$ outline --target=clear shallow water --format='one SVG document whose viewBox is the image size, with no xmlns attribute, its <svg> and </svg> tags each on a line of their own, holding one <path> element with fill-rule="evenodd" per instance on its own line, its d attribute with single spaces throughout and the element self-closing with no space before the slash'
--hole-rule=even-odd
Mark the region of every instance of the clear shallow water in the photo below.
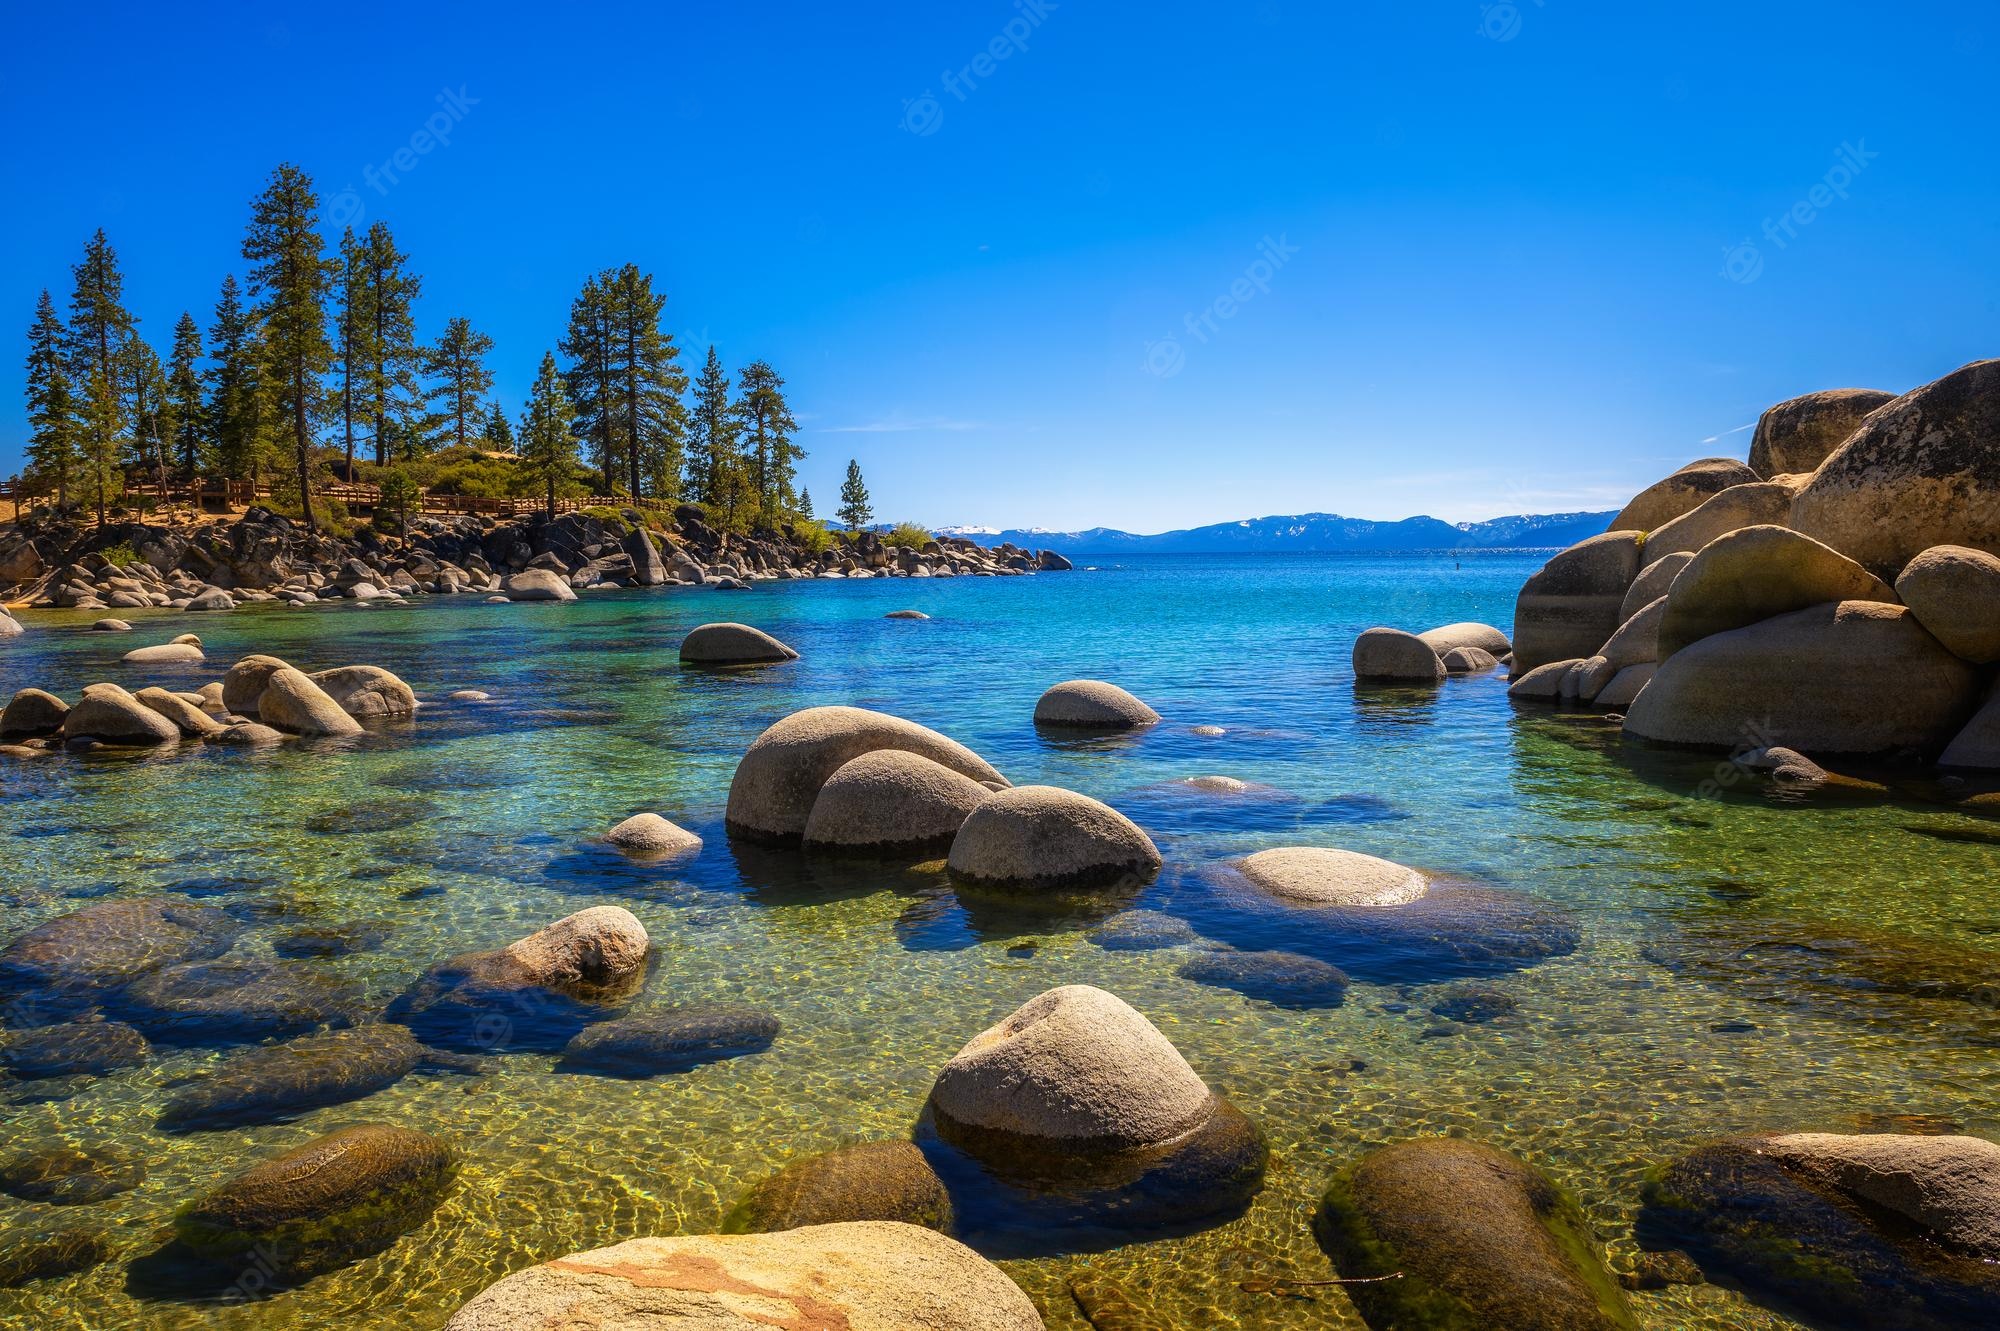
<svg viewBox="0 0 2000 1331">
<path fill-rule="evenodd" d="M 1271 1175 L 1246 1215 L 1194 1236 L 1006 1265 L 1058 1328 L 1080 1328 L 1062 1282 L 1088 1264 L 1147 1294 L 1176 1325 L 1249 1329 L 1361 1325 L 1337 1290 L 1292 1299 L 1238 1288 L 1253 1276 L 1330 1276 L 1307 1225 L 1324 1178 L 1369 1146 L 1425 1133 L 1465 1132 L 1525 1155 L 1573 1190 L 1621 1262 L 1644 1169 L 1706 1136 L 1753 1128 L 1854 1128 L 1917 1114 L 2000 1133 L 2000 1014 L 1983 982 L 2000 947 L 1999 825 L 1917 800 L 1776 800 L 1749 779 L 1703 798 L 1715 759 L 1633 750 L 1603 723 L 1511 708 L 1501 679 L 1451 680 L 1437 690 L 1356 691 L 1347 663 L 1353 634 L 1374 623 L 1509 622 L 1514 593 L 1539 556 L 1448 557 L 1153 558 L 1112 570 L 1033 578 L 770 585 L 751 592 L 604 593 L 570 606 L 487 606 L 472 600 L 141 619 L 130 636 L 83 633 L 88 616 L 31 616 L 31 633 L 0 648 L 0 688 L 201 683 L 252 650 L 306 665 L 384 664 L 432 698 L 468 686 L 493 693 L 490 706 L 441 705 L 352 742 L 251 753 L 0 764 L 0 938 L 103 896 L 183 891 L 254 918 L 237 951 L 255 958 L 300 924 L 374 923 L 386 933 L 379 950 L 312 963 L 360 983 L 378 1009 L 433 960 L 506 942 L 588 903 L 620 902 L 646 922 L 659 954 L 640 1006 L 737 999 L 774 1009 L 785 1028 L 770 1052 L 644 1082 L 555 1074 L 549 1054 L 505 1054 L 482 1077 L 415 1075 L 362 1101 L 312 1111 L 294 1123 L 169 1138 L 151 1126 L 175 1079 L 220 1062 L 220 1050 L 171 1050 L 56 1100 L 5 1105 L 0 1155 L 66 1142 L 118 1142 L 147 1165 L 141 1188 L 98 1206 L 51 1208 L 0 1199 L 0 1240 L 58 1225 L 108 1224 L 119 1256 L 89 1273 L 0 1293 L 0 1326 L 434 1328 L 478 1288 L 527 1263 L 641 1234 L 712 1231 L 743 1188 L 779 1165 L 850 1140 L 907 1135 L 936 1070 L 972 1034 L 1053 984 L 1096 983 L 1138 1007 L 1271 1138 Z M 1467 1026 L 1431 1014 L 1447 982 L 1356 982 L 1338 1009 L 1282 1010 L 1179 978 L 1180 953 L 1101 950 L 1074 917 L 1036 918 L 960 902 L 935 872 L 828 871 L 730 846 L 720 824 L 735 758 L 766 724 L 801 706 L 838 702 L 880 708 L 941 728 L 1016 780 L 1067 785 L 1127 809 L 1160 842 L 1169 870 L 1131 903 L 1203 916 L 1207 870 L 1225 858 L 1285 843 L 1344 846 L 1520 892 L 1574 918 L 1575 952 L 1484 981 L 1519 1004 L 1511 1019 Z M 218 1307 L 128 1292 L 124 1262 L 149 1252 L 176 1205 L 251 1163 L 358 1120 L 445 1132 L 466 1152 L 459 1186 L 428 1223 L 386 1252 L 265 1301 Z M 1073 675 L 1114 679 L 1151 701 L 1167 719 L 1137 739 L 1053 743 L 1028 722 L 1041 689 Z M 803 652 L 787 666 L 721 676 L 682 672 L 673 652 L 685 630 L 710 618 L 757 622 Z M 707 838 L 702 856 L 666 871 L 635 871 L 587 842 L 641 808 L 660 811 Z M 1643 1324 L 1656 1328 L 1789 1327 L 1736 1295 L 1703 1286 L 1633 1296 Z M 122 652 L 194 627 L 217 666 L 184 672 L 123 666 Z M 1223 802 L 1162 785 L 1212 772 L 1276 787 L 1288 801 Z M 880 618 L 904 606 L 934 615 L 927 623 Z"/>
</svg>

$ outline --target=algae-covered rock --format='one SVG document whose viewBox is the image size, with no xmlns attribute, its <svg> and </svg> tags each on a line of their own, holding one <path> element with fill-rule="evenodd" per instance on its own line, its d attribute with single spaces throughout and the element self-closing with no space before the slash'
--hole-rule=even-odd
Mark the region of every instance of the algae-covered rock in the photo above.
<svg viewBox="0 0 2000 1331">
<path fill-rule="evenodd" d="M 948 1233 L 953 1210 L 948 1192 L 920 1148 L 908 1141 L 875 1141 L 846 1146 L 797 1161 L 754 1185 L 736 1204 L 723 1223 L 723 1233 L 773 1232 L 820 1224 L 856 1221 L 897 1221 Z"/>
<path fill-rule="evenodd" d="M 1579 1209 L 1543 1173 L 1515 1157 L 1476 1142 L 1430 1137 L 1375 1149 L 1333 1179 L 1313 1220 L 1316 1236 L 1343 1279 L 1371 1281 L 1344 1287 L 1370 1327 L 1386 1331 L 1633 1331 L 1638 1326 Z"/>
<path fill-rule="evenodd" d="M 22 1200 L 59 1206 L 84 1205 L 101 1202 L 137 1187 L 147 1176 L 143 1161 L 115 1145 L 100 1145 L 85 1150 L 62 1143 L 0 1161 L 0 1191 Z"/>
<path fill-rule="evenodd" d="M 643 1011 L 584 1027 L 568 1044 L 556 1069 L 636 1078 L 685 1071 L 705 1064 L 760 1052 L 770 1047 L 780 1032 L 780 1019 L 765 1009 L 741 1003 L 714 1003 Z"/>
<path fill-rule="evenodd" d="M 170 1131 L 208 1130 L 281 1121 L 315 1107 L 358 1099 L 392 1085 L 426 1061 L 430 1053 L 401 1026 L 375 1024 L 300 1038 L 240 1053 L 204 1078 L 173 1093 L 159 1116 L 158 1127 Z"/>
<path fill-rule="evenodd" d="M 448 1193 L 458 1170 L 457 1152 L 440 1138 L 412 1130 L 375 1123 L 341 1129 L 242 1173 L 180 1211 L 173 1221 L 176 1238 L 190 1251 L 213 1262 L 238 1261 L 253 1253 L 280 1279 L 299 1280 L 384 1249 L 425 1220 Z"/>
</svg>

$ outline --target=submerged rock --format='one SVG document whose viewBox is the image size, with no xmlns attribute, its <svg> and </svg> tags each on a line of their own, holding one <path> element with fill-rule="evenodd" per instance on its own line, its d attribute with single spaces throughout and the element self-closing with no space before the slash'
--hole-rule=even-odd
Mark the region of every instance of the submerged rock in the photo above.
<svg viewBox="0 0 2000 1331">
<path fill-rule="evenodd" d="M 644 1331 L 677 1324 L 706 1331 L 761 1331 L 787 1324 L 809 1331 L 1042 1331 L 1042 1321 L 1031 1302 L 1002 1272 L 959 1243 L 919 1226 L 882 1222 L 817 1225 L 781 1233 L 636 1239 L 520 1270 L 478 1295 L 450 1319 L 445 1331 L 522 1331 L 527 1327 L 587 1326 L 596 1331 Z"/>
<path fill-rule="evenodd" d="M 703 844 L 701 838 L 655 813 L 643 812 L 621 821 L 606 834 L 606 842 L 629 854 L 649 858 L 661 858 L 698 852 Z"/>
<path fill-rule="evenodd" d="M 105 901 L 50 920 L 12 940 L 0 954 L 0 988 L 15 996 L 10 1012 L 22 1012 L 45 1004 L 53 1013 L 97 1002 L 161 966 L 219 956 L 230 948 L 243 926 L 219 909 L 172 898 Z"/>
<path fill-rule="evenodd" d="M 894 716 L 855 707 L 813 707 L 786 717 L 763 732 L 744 755 L 732 779 L 727 808 L 727 826 L 733 835 L 778 844 L 795 844 L 803 837 L 813 806 L 825 782 L 844 765 L 865 753 L 891 749 L 918 754 L 986 786 L 1006 787 L 1006 779 L 967 748 L 934 731 Z"/>
<path fill-rule="evenodd" d="M 32 1080 L 111 1072 L 120 1068 L 142 1064 L 150 1055 L 150 1045 L 139 1031 L 122 1023 L 98 1020 L 84 1020 L 58 1023 L 15 1033 L 0 1047 L 0 1067 L 19 1079 Z"/>
<path fill-rule="evenodd" d="M 680 645 L 679 656 L 683 663 L 711 666 L 769 664 L 798 659 L 798 652 L 764 631 L 742 623 L 722 622 L 701 625 L 688 633 Z"/>
<path fill-rule="evenodd" d="M 749 1005 L 724 1003 L 674 1007 L 631 1014 L 584 1027 L 568 1044 L 556 1069 L 565 1072 L 588 1072 L 635 1078 L 686 1071 L 702 1065 L 764 1051 L 772 1045 L 781 1029 L 779 1019 L 767 1010 Z"/>
<path fill-rule="evenodd" d="M 947 849 L 970 813 L 990 794 L 987 788 L 972 778 L 921 755 L 899 750 L 876 750 L 844 764 L 827 779 L 815 801 L 803 835 L 805 848 L 826 852 L 868 855 L 913 854 Z"/>
<path fill-rule="evenodd" d="M 989 796 L 970 812 L 952 842 L 948 862 L 951 874 L 974 885 L 1011 889 L 1100 888 L 1128 881 L 1144 881 L 1156 874 L 1163 860 L 1146 833 L 1111 807 L 1077 793 L 1047 785 L 1005 789 Z"/>
<path fill-rule="evenodd" d="M 1161 950 L 1199 942 L 1199 936 L 1187 921 L 1153 910 L 1128 910 L 1110 917 L 1088 935 L 1089 940 L 1106 950 L 1117 951 Z"/>
<path fill-rule="evenodd" d="M 84 1151 L 69 1145 L 57 1145 L 0 1161 L 0 1191 L 24 1201 L 57 1206 L 88 1205 L 106 1200 L 140 1186 L 147 1174 L 142 1161 L 116 1146 L 102 1145 Z"/>
<path fill-rule="evenodd" d="M 26 1237 L 13 1237 L 0 1252 L 0 1288 L 16 1288 L 38 1281 L 72 1275 L 95 1267 L 111 1257 L 111 1243 L 101 1230 L 73 1228 Z"/>
<path fill-rule="evenodd" d="M 1291 952 L 1214 950 L 1195 953 L 1179 967 L 1178 975 L 1196 983 L 1230 989 L 1252 999 L 1278 1007 L 1300 1009 L 1340 1007 L 1349 983 L 1347 975 L 1331 964 Z"/>
<path fill-rule="evenodd" d="M 1107 682 L 1088 679 L 1075 679 L 1053 685 L 1040 696 L 1034 712 L 1034 723 L 1041 726 L 1118 731 L 1145 728 L 1161 720 L 1159 713 L 1127 691 Z"/>
<path fill-rule="evenodd" d="M 248 1050 L 229 1059 L 218 1069 L 172 1095 L 158 1118 L 158 1127 L 167 1131 L 196 1131 L 284 1121 L 312 1108 L 359 1099 L 392 1085 L 433 1057 L 403 1026 L 366 1025 Z"/>
<path fill-rule="evenodd" d="M 778 1232 L 813 1225 L 859 1221 L 894 1221 L 949 1233 L 953 1208 L 947 1190 L 921 1150 L 908 1141 L 875 1141 L 846 1146 L 797 1161 L 754 1185 L 732 1208 L 721 1227 L 724 1233 Z"/>
<path fill-rule="evenodd" d="M 2000 1148 L 1980 1139 L 1948 1136 L 1846 1136 L 1812 1133 L 1738 1138 L 1702 1146 L 1656 1171 L 1647 1184 L 1637 1234 L 1648 1247 L 1686 1250 L 1711 1275 L 1739 1285 L 1760 1301 L 1806 1313 L 1816 1325 L 1862 1331 L 1891 1326 L 1906 1331 L 1935 1331 L 2000 1324 Z"/>
<path fill-rule="evenodd" d="M 118 1003 L 119 1014 L 154 1041 L 178 1044 L 246 1042 L 298 1034 L 326 1025 L 346 1025 L 359 1014 L 362 986 L 303 963 L 223 960 L 179 963 L 149 973 L 126 988 Z"/>
<path fill-rule="evenodd" d="M 181 1210 L 174 1219 L 175 1235 L 187 1249 L 212 1262 L 237 1261 L 252 1253 L 279 1279 L 300 1280 L 384 1249 L 425 1220 L 449 1191 L 458 1171 L 457 1153 L 441 1139 L 408 1129 L 372 1124 L 343 1128 L 242 1173 Z"/>
<path fill-rule="evenodd" d="M 1537 1169 L 1490 1147 L 1462 1139 L 1429 1137 L 1374 1150 L 1334 1178 L 1313 1221 L 1316 1236 L 1343 1279 L 1359 1282 L 1344 1287 L 1369 1326 L 1381 1331 L 1635 1331 L 1637 1323 L 1578 1207 Z"/>
</svg>

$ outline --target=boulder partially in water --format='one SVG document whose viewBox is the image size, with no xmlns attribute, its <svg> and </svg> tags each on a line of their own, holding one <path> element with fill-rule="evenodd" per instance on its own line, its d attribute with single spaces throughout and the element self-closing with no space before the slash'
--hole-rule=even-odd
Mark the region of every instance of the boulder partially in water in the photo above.
<svg viewBox="0 0 2000 1331">
<path fill-rule="evenodd" d="M 637 993 L 643 983 L 649 938 L 640 922 L 622 907 L 600 906 L 580 911 L 502 949 L 462 954 L 429 969 L 389 1006 L 388 1019 L 409 1026 L 423 1042 L 453 1049 L 562 1048 L 584 1025 L 618 1015 Z"/>
<path fill-rule="evenodd" d="M 915 854 L 948 848 L 968 816 L 990 793 L 986 787 L 970 777 L 916 753 L 890 749 L 866 753 L 843 765 L 822 785 L 803 834 L 803 845 L 817 851 L 866 855 Z"/>
<path fill-rule="evenodd" d="M 1306 906 L 1382 907 L 1403 905 L 1423 897 L 1430 886 L 1427 877 L 1414 869 L 1384 859 L 1334 848 L 1292 847 L 1260 851 L 1240 861 L 1237 867 L 1249 882 L 1277 899 Z"/>
<path fill-rule="evenodd" d="M 1369 682 L 1435 682 L 1444 678 L 1447 673 L 1438 653 L 1418 635 L 1394 628 L 1372 627 L 1357 636 L 1352 649 L 1352 668 L 1357 680 Z"/>
<path fill-rule="evenodd" d="M 739 1003 L 714 1003 L 665 1008 L 629 1014 L 585 1027 L 567 1044 L 556 1070 L 635 1078 L 685 1071 L 714 1062 L 761 1052 L 771 1047 L 781 1029 L 779 1019 L 766 1009 Z"/>
<path fill-rule="evenodd" d="M 947 865 L 954 876 L 972 884 L 1008 889 L 1093 888 L 1152 877 L 1160 869 L 1162 857 L 1146 833 L 1111 807 L 1077 793 L 1050 786 L 1026 786 L 997 791 L 979 803 L 966 818 L 952 841 Z"/>
<path fill-rule="evenodd" d="M 399 677 L 384 668 L 367 665 L 352 665 L 313 673 L 308 678 L 349 715 L 357 718 L 410 715 L 416 711 L 417 702 L 413 689 Z"/>
<path fill-rule="evenodd" d="M 1378 1148 L 1335 1176 L 1314 1218 L 1315 1235 L 1344 1280 L 1357 1281 L 1344 1287 L 1370 1327 L 1385 1331 L 1636 1331 L 1637 1322 L 1578 1207 L 1540 1171 L 1508 1154 L 1469 1140 L 1429 1137 Z"/>
<path fill-rule="evenodd" d="M 199 664 L 205 659 L 199 640 L 187 641 L 177 639 L 172 642 L 135 649 L 125 654 L 121 660 L 131 664 Z"/>
<path fill-rule="evenodd" d="M 1493 626 L 1477 622 L 1458 622 L 1427 630 L 1417 635 L 1437 654 L 1442 658 L 1455 649 L 1468 648 L 1485 652 L 1497 659 L 1509 655 L 1512 650 L 1512 644 L 1506 635 Z"/>
<path fill-rule="evenodd" d="M 695 665 L 724 666 L 770 664 L 797 659 L 798 652 L 768 633 L 753 626 L 732 622 L 702 624 L 687 634 L 680 645 L 679 656 L 682 662 Z"/>
<path fill-rule="evenodd" d="M 64 717 L 62 733 L 66 739 L 89 738 L 108 745 L 142 747 L 178 743 L 182 733 L 171 721 L 140 703 L 132 694 L 115 684 L 99 683 L 86 686 L 79 701 Z"/>
<path fill-rule="evenodd" d="M 1594 656 L 1622 621 L 1621 612 L 1626 594 L 1639 569 L 1642 534 L 1635 530 L 1616 530 L 1585 540 L 1553 557 L 1523 585 L 1516 602 L 1512 674 L 1518 677 L 1545 663 Z"/>
<path fill-rule="evenodd" d="M 433 1056 L 401 1026 L 374 1024 L 295 1039 L 238 1053 L 205 1077 L 174 1092 L 160 1114 L 157 1126 L 166 1131 L 201 1131 L 283 1121 L 316 1107 L 359 1099 L 396 1083 Z"/>
<path fill-rule="evenodd" d="M 517 602 L 571 602 L 577 599 L 576 593 L 568 581 L 550 570 L 538 568 L 529 568 L 507 576 L 502 580 L 501 589 L 507 600 Z"/>
<path fill-rule="evenodd" d="M 1487 673 L 1499 667 L 1500 662 L 1493 654 L 1479 647 L 1459 646 L 1448 650 L 1440 658 L 1447 675 L 1466 675 Z"/>
<path fill-rule="evenodd" d="M 945 1186 L 919 1147 L 909 1141 L 874 1141 L 845 1146 L 799 1160 L 755 1184 L 732 1208 L 721 1227 L 724 1233 L 778 1232 L 813 1225 L 860 1221 L 894 1221 L 949 1233 L 952 1220 L 952 1203 Z"/>
<path fill-rule="evenodd" d="M 933 730 L 887 714 L 851 707 L 814 707 L 789 715 L 763 732 L 747 750 L 732 779 L 725 818 L 731 834 L 774 844 L 795 844 L 803 838 L 814 805 L 825 782 L 844 765 L 867 752 L 892 749 L 918 754 L 986 786 L 1006 787 L 1006 779 L 972 751 Z"/>
<path fill-rule="evenodd" d="M 475 1297 L 451 1318 L 445 1331 L 515 1331 L 558 1326 L 590 1327 L 594 1331 L 649 1331 L 664 1326 L 685 1326 L 703 1331 L 769 1331 L 773 1325 L 864 1331 L 1043 1331 L 1035 1306 L 1005 1274 L 959 1243 L 920 1226 L 885 1222 L 857 1222 L 812 1226 L 779 1233 L 639 1239 L 576 1254 L 517 1272 Z"/>
<path fill-rule="evenodd" d="M 70 709 L 58 696 L 37 688 L 25 688 L 16 692 L 0 713 L 0 740 L 11 740 L 59 734 Z"/>
<path fill-rule="evenodd" d="M 605 841 L 623 851 L 636 857 L 655 859 L 691 854 L 700 850 L 703 843 L 699 836 L 682 828 L 657 813 L 643 812 L 623 820 L 606 833 Z"/>
<path fill-rule="evenodd" d="M 288 666 L 272 672 L 258 701 L 259 713 L 265 723 L 283 731 L 310 736 L 340 736 L 362 733 L 361 725 L 307 675 Z"/>
<path fill-rule="evenodd" d="M 200 708 L 180 695 L 155 686 L 143 689 L 133 696 L 138 703 L 165 718 L 174 725 L 182 738 L 205 739 L 221 732 L 225 728 Z"/>
<path fill-rule="evenodd" d="M 1162 719 L 1157 711 L 1124 689 L 1101 680 L 1075 679 L 1052 685 L 1038 699 L 1034 713 L 1034 724 L 1050 727 L 1114 731 L 1146 728 Z"/>
<path fill-rule="evenodd" d="M 404 1128 L 368 1123 L 338 1130 L 238 1175 L 178 1212 L 173 1227 L 180 1244 L 204 1259 L 219 1263 L 241 1260 L 252 1254 L 280 1280 L 300 1280 L 382 1250 L 425 1220 L 449 1192 L 458 1170 L 457 1152 L 438 1137 Z"/>
<path fill-rule="evenodd" d="M 230 667 L 222 680 L 221 701 L 223 708 L 230 713 L 253 716 L 258 715 L 261 698 L 271 678 L 277 671 L 289 668 L 288 663 L 273 656 L 257 654 L 243 658 Z"/>
<path fill-rule="evenodd" d="M 1736 1137 L 1697 1148 L 1656 1171 L 1649 1180 L 1637 1229 L 1646 1246 L 1686 1250 L 1708 1272 L 1779 1308 L 1804 1312 L 1817 1325 L 1862 1331 L 1883 1326 L 1931 1331 L 2000 1324 L 2000 1147 L 1973 1137 L 1807 1134 Z"/>
</svg>

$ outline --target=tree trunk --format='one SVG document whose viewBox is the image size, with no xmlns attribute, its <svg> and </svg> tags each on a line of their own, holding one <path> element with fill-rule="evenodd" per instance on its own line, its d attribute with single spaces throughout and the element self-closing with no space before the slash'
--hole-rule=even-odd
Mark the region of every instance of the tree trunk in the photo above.
<svg viewBox="0 0 2000 1331">
<path fill-rule="evenodd" d="M 303 521 L 309 532 L 317 532 L 309 486 L 310 473 L 307 437 L 308 430 L 305 375 L 302 366 L 294 372 L 294 423 L 296 439 L 297 467 Z"/>
</svg>

